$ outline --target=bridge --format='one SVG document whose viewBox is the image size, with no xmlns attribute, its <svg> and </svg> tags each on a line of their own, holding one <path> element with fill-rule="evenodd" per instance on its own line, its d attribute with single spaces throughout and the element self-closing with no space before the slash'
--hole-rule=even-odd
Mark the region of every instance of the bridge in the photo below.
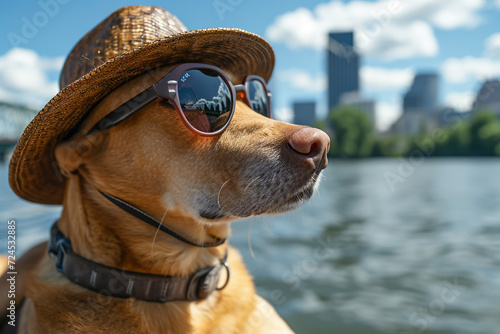
<svg viewBox="0 0 500 334">
<path fill-rule="evenodd" d="M 25 128 L 38 112 L 38 110 L 31 109 L 23 106 L 0 101 L 0 162 L 5 160 L 6 156 L 12 152 Z"/>
</svg>

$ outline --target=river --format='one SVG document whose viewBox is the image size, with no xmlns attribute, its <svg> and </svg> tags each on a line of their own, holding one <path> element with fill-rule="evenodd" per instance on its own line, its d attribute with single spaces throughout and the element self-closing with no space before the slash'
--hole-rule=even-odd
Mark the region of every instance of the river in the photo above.
<svg viewBox="0 0 500 334">
<path fill-rule="evenodd" d="M 409 162 L 401 160 L 381 159 L 356 161 L 332 161 L 326 170 L 318 193 L 301 208 L 289 214 L 270 217 L 257 217 L 233 223 L 233 233 L 230 242 L 241 250 L 248 268 L 254 277 L 259 293 L 269 301 L 297 333 L 371 333 L 393 333 L 397 334 L 420 333 L 465 333 L 484 334 L 500 333 L 500 176 L 500 159 L 431 159 Z M 49 227 L 59 214 L 60 208 L 32 204 L 16 198 L 7 184 L 7 164 L 0 166 L 0 217 L 3 221 L 0 237 L 0 253 L 6 253 L 7 219 L 16 219 L 18 255 L 32 245 L 47 238 Z"/>
</svg>

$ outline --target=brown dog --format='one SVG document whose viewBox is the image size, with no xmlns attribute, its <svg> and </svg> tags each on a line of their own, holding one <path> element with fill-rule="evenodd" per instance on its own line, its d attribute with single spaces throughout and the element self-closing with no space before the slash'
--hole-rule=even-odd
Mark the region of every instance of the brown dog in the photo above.
<svg viewBox="0 0 500 334">
<path fill-rule="evenodd" d="M 249 88 L 234 88 L 251 75 L 258 76 L 263 84 L 271 75 L 275 57 L 269 44 L 256 35 L 235 29 L 214 29 L 189 31 L 172 15 L 159 7 L 131 6 L 118 10 L 86 35 L 70 53 L 61 76 L 61 92 L 38 114 L 22 136 L 11 161 L 9 177 L 11 187 L 23 199 L 46 204 L 63 204 L 62 216 L 52 230 L 48 250 L 46 244 L 38 245 L 17 261 L 16 303 L 23 306 L 16 313 L 17 328 L 3 326 L 5 331 L 17 329 L 22 333 L 285 333 L 292 332 L 270 305 L 259 297 L 237 251 L 227 245 L 231 221 L 256 215 L 281 213 L 292 209 L 311 197 L 318 184 L 321 170 L 326 167 L 329 137 L 320 130 L 279 122 L 263 116 L 250 108 Z M 209 104 L 194 108 L 203 98 L 195 97 L 196 103 L 174 108 L 185 79 L 199 85 L 195 94 L 214 89 L 229 95 L 210 95 L 224 113 L 218 115 L 214 124 Z M 227 86 L 208 84 L 216 76 L 201 70 L 203 80 L 186 79 L 185 73 L 161 85 L 157 82 L 179 64 L 202 63 L 220 68 L 218 76 Z M 115 112 L 153 86 L 156 96 L 143 104 L 128 119 Z M 103 120 L 109 121 L 118 115 L 119 122 L 116 126 L 90 131 Z M 5 295 L 0 295 L 0 308 L 5 311 L 10 302 Z M 211 135 L 192 129 L 196 126 L 210 126 Z M 83 60 L 99 60 L 90 66 Z M 3 276 L 0 286 L 3 292 L 6 281 Z"/>
<path fill-rule="evenodd" d="M 226 252 L 227 244 L 212 248 L 195 248 L 158 231 L 118 208 L 105 199 L 96 189 L 116 195 L 149 213 L 180 234 L 200 243 L 228 237 L 230 233 L 229 222 L 240 217 L 283 212 L 292 209 L 311 196 L 318 183 L 320 172 L 327 164 L 326 156 L 329 146 L 328 136 L 319 130 L 275 121 L 259 115 L 239 99 L 232 122 L 221 136 L 200 137 L 187 130 L 171 106 L 155 101 L 106 134 L 85 135 L 92 125 L 130 98 L 153 84 L 159 78 L 148 73 L 138 77 L 115 90 L 96 106 L 75 135 L 56 147 L 56 156 L 63 174 L 68 177 L 62 216 L 58 224 L 62 232 L 70 238 L 75 252 L 84 257 L 108 266 L 133 271 L 163 275 L 182 276 L 215 264 Z M 130 299 L 106 298 L 76 285 L 56 271 L 53 261 L 46 253 L 39 261 L 35 274 L 29 281 L 22 311 L 20 332 L 41 333 L 286 333 L 291 331 L 269 304 L 256 295 L 251 279 L 235 249 L 229 248 L 228 259 L 231 275 L 228 286 L 199 302 L 170 302 L 163 304 Z M 161 77 L 173 67 L 157 71 Z"/>
</svg>

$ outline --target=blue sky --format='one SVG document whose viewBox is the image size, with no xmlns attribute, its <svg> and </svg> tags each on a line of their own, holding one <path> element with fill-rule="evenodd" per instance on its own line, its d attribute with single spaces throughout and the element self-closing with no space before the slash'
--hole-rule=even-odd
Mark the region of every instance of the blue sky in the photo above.
<svg viewBox="0 0 500 334">
<path fill-rule="evenodd" d="M 483 79 L 500 77 L 500 0 L 439 0 L 318 1 L 204 0 L 162 1 L 109 1 L 43 0 L 39 1 L 24 1 L 22 6 L 11 1 L 2 3 L 0 55 L 0 100 L 16 101 L 41 108 L 57 91 L 57 81 L 64 58 L 80 38 L 113 11 L 122 6 L 136 4 L 160 6 L 172 12 L 190 29 L 217 27 L 231 27 L 244 29 L 258 34 L 269 40 L 275 50 L 277 61 L 271 84 L 275 114 L 286 119 L 293 101 L 313 100 L 317 102 L 319 116 L 326 114 L 325 59 L 326 32 L 337 30 L 355 30 L 359 50 L 362 56 L 361 74 L 362 95 L 377 100 L 377 126 L 385 129 L 401 112 L 401 97 L 408 88 L 415 73 L 434 71 L 439 73 L 441 78 L 440 91 L 441 103 L 467 110 Z M 31 23 L 35 30 L 26 28 Z"/>
</svg>

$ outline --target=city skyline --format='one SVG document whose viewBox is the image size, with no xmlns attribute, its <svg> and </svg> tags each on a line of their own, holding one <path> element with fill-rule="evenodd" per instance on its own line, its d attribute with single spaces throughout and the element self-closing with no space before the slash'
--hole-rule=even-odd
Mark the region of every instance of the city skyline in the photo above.
<svg viewBox="0 0 500 334">
<path fill-rule="evenodd" d="M 196 10 L 181 3 L 165 3 L 158 1 L 144 1 L 144 4 L 162 6 L 176 15 L 190 29 L 217 27 L 231 27 L 240 28 L 259 34 L 271 43 L 276 53 L 276 66 L 270 85 L 273 95 L 273 114 L 281 117 L 286 116 L 295 100 L 313 100 L 317 102 L 316 110 L 318 117 L 325 117 L 327 109 L 326 51 L 329 31 L 354 31 L 357 36 L 358 52 L 362 57 L 359 78 L 364 97 L 376 101 L 377 128 L 386 130 L 402 111 L 402 97 L 412 83 L 416 72 L 437 72 L 441 77 L 439 103 L 463 110 L 468 109 L 484 80 L 500 77 L 500 25 L 497 18 L 500 13 L 500 0 L 445 0 L 438 3 L 430 1 L 310 1 L 306 4 L 298 0 L 280 3 L 233 1 L 219 0 L 212 2 L 196 1 Z M 65 0 L 26 1 L 22 8 L 12 3 L 4 3 L 4 10 L 10 13 L 0 23 L 4 43 L 0 43 L 0 100 L 43 106 L 58 90 L 58 76 L 64 59 L 76 42 L 92 27 L 117 8 L 133 3 L 118 1 L 77 3 Z"/>
</svg>

